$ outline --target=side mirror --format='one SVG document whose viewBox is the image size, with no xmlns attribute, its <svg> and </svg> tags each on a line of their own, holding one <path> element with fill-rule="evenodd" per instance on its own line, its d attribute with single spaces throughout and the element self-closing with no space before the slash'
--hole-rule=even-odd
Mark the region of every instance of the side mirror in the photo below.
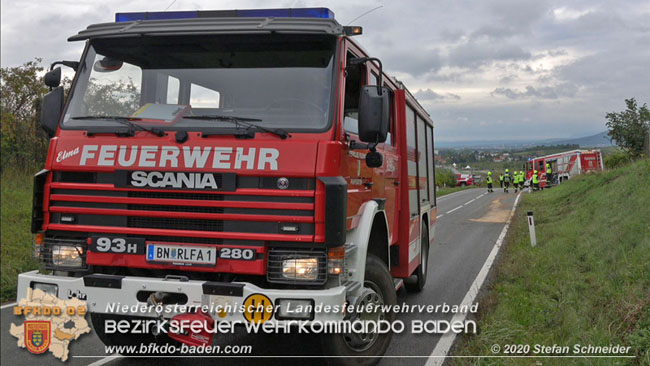
<svg viewBox="0 0 650 366">
<path fill-rule="evenodd" d="M 44 81 L 45 85 L 51 88 L 55 88 L 59 86 L 61 81 L 61 69 L 58 67 L 51 70 L 44 75 Z"/>
<path fill-rule="evenodd" d="M 384 87 L 380 88 L 376 86 L 364 86 L 362 89 L 359 104 L 359 121 L 358 125 L 359 135 L 359 139 L 364 142 L 373 143 L 378 143 L 386 141 L 389 127 L 389 116 L 390 112 L 389 103 L 389 93 L 388 88 Z"/>
<path fill-rule="evenodd" d="M 64 98 L 64 92 L 63 87 L 57 87 L 43 97 L 40 119 L 41 126 L 47 133 L 50 138 L 54 136 L 56 132 L 61 114 L 63 110 Z"/>
</svg>

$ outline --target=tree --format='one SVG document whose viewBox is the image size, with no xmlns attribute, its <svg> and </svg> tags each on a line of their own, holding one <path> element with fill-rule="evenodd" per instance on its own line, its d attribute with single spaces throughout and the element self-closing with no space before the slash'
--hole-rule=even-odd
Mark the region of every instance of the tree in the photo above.
<svg viewBox="0 0 650 366">
<path fill-rule="evenodd" d="M 0 69 L 0 88 L 1 98 L 0 107 L 1 129 L 1 151 L 2 159 L 1 163 L 3 168 L 8 164 L 15 164 L 23 167 L 35 165 L 43 161 L 47 151 L 48 143 L 46 135 L 41 129 L 38 122 L 40 114 L 40 105 L 42 97 L 47 91 L 40 75 L 44 69 L 39 65 L 40 59 L 27 62 L 20 66 Z"/>
<path fill-rule="evenodd" d="M 644 140 L 650 129 L 650 111 L 645 103 L 639 108 L 635 98 L 625 100 L 627 107 L 626 111 L 606 113 L 606 119 L 608 120 L 606 124 L 609 130 L 608 136 L 632 158 L 636 158 L 642 155 L 644 151 Z"/>
</svg>

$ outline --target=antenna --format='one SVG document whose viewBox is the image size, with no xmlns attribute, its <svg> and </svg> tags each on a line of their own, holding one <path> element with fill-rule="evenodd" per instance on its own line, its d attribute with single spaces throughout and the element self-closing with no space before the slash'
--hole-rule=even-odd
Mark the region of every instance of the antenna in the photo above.
<svg viewBox="0 0 650 366">
<path fill-rule="evenodd" d="M 365 12 L 358 16 L 348 23 L 345 25 L 349 25 L 351 24 L 362 17 L 374 11 L 383 7 L 383 4 L 380 4 L 380 5 L 376 7 Z"/>
<path fill-rule="evenodd" d="M 175 0 L 173 0 L 165 10 L 166 11 L 177 1 Z"/>
</svg>

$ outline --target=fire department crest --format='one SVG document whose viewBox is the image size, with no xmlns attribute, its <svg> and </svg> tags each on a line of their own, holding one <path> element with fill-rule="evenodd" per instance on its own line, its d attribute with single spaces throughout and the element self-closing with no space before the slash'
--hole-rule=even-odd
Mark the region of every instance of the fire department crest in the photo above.
<svg viewBox="0 0 650 366">
<path fill-rule="evenodd" d="M 46 351 L 50 347 L 51 321 L 24 321 L 25 346 L 31 353 L 40 354 Z"/>
</svg>

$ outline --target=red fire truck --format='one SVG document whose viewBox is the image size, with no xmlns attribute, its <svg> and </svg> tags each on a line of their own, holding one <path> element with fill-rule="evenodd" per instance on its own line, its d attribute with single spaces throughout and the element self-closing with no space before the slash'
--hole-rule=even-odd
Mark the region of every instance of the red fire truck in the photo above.
<svg viewBox="0 0 650 366">
<path fill-rule="evenodd" d="M 566 152 L 557 153 L 535 158 L 528 160 L 525 168 L 527 172 L 527 179 L 531 179 L 535 170 L 537 170 L 540 184 L 540 187 L 545 187 L 554 184 L 558 184 L 576 175 L 603 170 L 603 162 L 602 155 L 600 150 L 574 150 Z M 552 177 L 547 177 L 547 164 L 551 164 Z"/>
<path fill-rule="evenodd" d="M 140 344 L 148 340 L 208 345 L 212 337 L 202 333 L 117 334 L 106 331 L 106 321 L 118 319 L 207 319 L 213 322 L 285 322 L 290 321 L 393 320 L 395 313 L 363 310 L 362 305 L 396 304 L 396 290 L 405 283 L 410 290 L 421 291 L 427 280 L 429 247 L 433 244 L 436 212 L 433 121 L 404 86 L 383 73 L 381 61 L 368 55 L 351 37 L 361 34 L 361 27 L 342 27 L 327 8 L 258 10 L 117 13 L 116 22 L 91 25 L 68 40 L 86 42 L 80 61 L 55 61 L 44 79 L 52 91 L 44 97 L 41 124 L 51 137 L 45 169 L 35 175 L 32 226 L 41 269 L 19 275 L 18 298 L 27 297 L 29 289 L 45 291 L 64 299 L 75 297 L 87 300 L 95 331 L 105 344 Z M 384 354 L 392 335 L 350 332 L 323 336 L 324 349 L 328 355 L 375 356 Z M 201 307 L 181 314 L 131 309 L 129 314 L 115 314 L 112 303 L 133 309 L 140 305 L 175 304 Z M 64 102 L 59 63 L 76 71 L 69 95 Z M 335 358 L 339 362 L 378 362 L 376 358 Z"/>
<path fill-rule="evenodd" d="M 471 174 L 459 173 L 454 175 L 455 178 L 456 186 L 460 186 L 463 187 L 473 185 L 474 181 L 474 176 Z"/>
</svg>

